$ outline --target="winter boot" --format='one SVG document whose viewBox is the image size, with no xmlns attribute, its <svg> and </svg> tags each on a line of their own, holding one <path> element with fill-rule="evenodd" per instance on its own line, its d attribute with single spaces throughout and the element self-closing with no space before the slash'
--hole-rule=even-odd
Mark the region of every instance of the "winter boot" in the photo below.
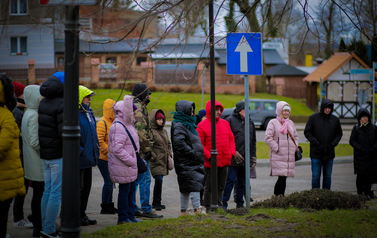
<svg viewBox="0 0 377 238">
<path fill-rule="evenodd" d="M 109 206 L 110 208 L 110 209 L 114 211 L 116 215 L 117 211 L 118 212 L 117 208 L 115 208 L 113 201 L 112 204 L 111 202 Z"/>
<path fill-rule="evenodd" d="M 100 214 L 116 214 L 116 213 L 112 208 L 110 203 L 101 203 L 101 209 L 102 207 Z"/>
<path fill-rule="evenodd" d="M 161 202 L 156 202 L 155 205 L 154 209 L 158 210 L 156 211 L 161 211 L 162 209 L 166 209 L 166 206 L 165 205 L 161 205 Z"/>
</svg>

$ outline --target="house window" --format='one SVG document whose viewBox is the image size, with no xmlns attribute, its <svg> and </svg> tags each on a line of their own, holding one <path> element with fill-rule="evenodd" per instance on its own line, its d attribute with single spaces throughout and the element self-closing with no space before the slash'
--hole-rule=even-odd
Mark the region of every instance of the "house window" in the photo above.
<svg viewBox="0 0 377 238">
<path fill-rule="evenodd" d="M 137 60 L 137 65 L 141 65 L 142 62 L 146 62 L 147 61 L 147 57 L 138 57 Z"/>
<path fill-rule="evenodd" d="M 11 55 L 27 55 L 27 37 L 12 37 L 10 38 L 11 46 Z"/>
<path fill-rule="evenodd" d="M 64 67 L 64 58 L 63 57 L 59 57 L 58 60 L 58 65 L 59 69 L 60 67 Z"/>
<path fill-rule="evenodd" d="M 11 15 L 26 15 L 27 13 L 27 0 L 11 0 L 10 3 L 10 11 Z"/>
<path fill-rule="evenodd" d="M 116 58 L 114 57 L 110 57 L 106 59 L 106 63 L 109 63 L 116 64 Z"/>
</svg>

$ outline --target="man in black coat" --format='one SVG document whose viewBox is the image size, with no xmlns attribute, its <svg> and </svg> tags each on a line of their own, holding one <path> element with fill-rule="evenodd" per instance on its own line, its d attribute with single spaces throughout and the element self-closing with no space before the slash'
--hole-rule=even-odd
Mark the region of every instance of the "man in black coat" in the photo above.
<svg viewBox="0 0 377 238">
<path fill-rule="evenodd" d="M 320 188 L 320 184 L 321 170 L 323 170 L 323 177 L 322 188 L 330 190 L 331 186 L 331 180 L 333 164 L 333 161 L 335 157 L 335 148 L 341 139 L 343 134 L 340 122 L 338 118 L 332 114 L 334 105 L 330 99 L 324 99 L 322 102 L 320 112 L 314 114 L 310 116 L 306 125 L 304 132 L 305 137 L 310 141 L 310 152 L 312 171 L 312 188 Z"/>
<path fill-rule="evenodd" d="M 245 102 L 241 101 L 236 104 L 236 107 L 231 116 L 225 119 L 230 123 L 231 129 L 234 135 L 235 141 L 236 151 L 236 155 L 231 161 L 231 165 L 228 169 L 228 174 L 223 196 L 223 208 L 227 209 L 229 199 L 235 182 L 237 179 L 236 192 L 236 196 L 235 200 L 237 208 L 244 207 L 244 201 L 243 199 L 245 191 L 245 158 L 246 154 L 245 149 Z M 249 130 L 250 144 L 249 148 L 250 150 L 250 161 L 251 169 L 254 170 L 256 165 L 256 140 L 255 127 L 253 121 L 249 118 Z"/>
</svg>

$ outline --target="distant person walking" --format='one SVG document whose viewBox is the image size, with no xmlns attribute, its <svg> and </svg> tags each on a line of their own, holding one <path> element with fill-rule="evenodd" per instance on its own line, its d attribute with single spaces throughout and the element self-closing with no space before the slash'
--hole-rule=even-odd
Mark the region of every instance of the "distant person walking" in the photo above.
<svg viewBox="0 0 377 238">
<path fill-rule="evenodd" d="M 98 162 L 98 167 L 104 181 L 104 184 L 102 188 L 102 193 L 101 214 L 116 214 L 118 210 L 114 207 L 113 196 L 113 183 L 111 180 L 108 168 L 108 137 L 111 126 L 114 120 L 114 115 L 113 106 L 115 101 L 111 99 L 106 99 L 103 104 L 103 115 L 101 119 L 97 123 L 97 132 L 100 148 L 100 156 Z"/>
<path fill-rule="evenodd" d="M 172 156 L 172 148 L 167 131 L 164 128 L 166 120 L 164 112 L 160 109 L 153 109 L 149 114 L 150 121 L 154 144 L 153 145 L 152 153 L 152 157 L 150 161 L 150 169 L 152 176 L 155 180 L 155 183 L 153 193 L 153 197 L 152 208 L 154 208 L 158 211 L 167 207 L 161 204 L 162 198 L 162 189 L 163 177 L 169 175 L 168 162 L 168 158 Z"/>
<path fill-rule="evenodd" d="M 377 171 L 377 128 L 371 122 L 371 118 L 370 114 L 367 109 L 363 108 L 358 111 L 357 116 L 358 123 L 353 127 L 350 138 L 349 143 L 354 149 L 354 173 L 357 175 L 356 180 L 357 194 L 365 196 L 367 200 L 373 199 L 372 195 L 371 188 L 373 176 Z"/>
<path fill-rule="evenodd" d="M 196 118 L 194 115 L 195 109 L 195 103 L 183 100 L 179 100 L 175 106 L 176 111 L 173 116 L 174 119 L 171 128 L 171 133 L 174 161 L 174 165 L 177 176 L 180 194 L 181 208 L 181 215 L 187 215 L 188 211 L 190 196 L 192 200 L 192 205 L 195 213 L 200 214 L 205 214 L 204 208 L 200 206 L 200 192 L 203 188 L 205 172 L 204 169 L 204 157 L 203 146 L 197 133 L 195 124 Z"/>
<path fill-rule="evenodd" d="M 290 105 L 284 101 L 279 101 L 276 106 L 276 112 L 277 118 L 271 120 L 268 124 L 265 134 L 265 141 L 270 149 L 270 176 L 278 176 L 278 180 L 275 184 L 274 191 L 274 196 L 285 196 L 286 182 L 287 177 L 294 177 L 295 173 L 295 153 L 297 149 L 296 144 L 298 147 L 298 135 L 293 121 L 288 118 L 292 110 Z"/>
<path fill-rule="evenodd" d="M 320 112 L 312 114 L 307 121 L 304 132 L 305 137 L 310 141 L 310 152 L 312 171 L 312 188 L 320 188 L 321 172 L 323 170 L 323 175 L 322 188 L 330 190 L 331 188 L 331 179 L 333 166 L 333 162 L 335 157 L 335 147 L 337 146 L 343 135 L 341 125 L 339 120 L 336 116 L 332 115 L 333 109 L 333 102 L 329 99 L 324 99 L 321 105 Z"/>
<path fill-rule="evenodd" d="M 7 234 L 7 224 L 9 208 L 14 197 L 18 195 L 23 195 L 26 193 L 24 183 L 24 174 L 20 158 L 19 139 L 19 129 L 13 117 L 12 112 L 16 106 L 16 99 L 14 95 L 14 88 L 11 80 L 7 74 L 0 74 L 0 150 L 0 238 L 5 238 Z"/>
</svg>

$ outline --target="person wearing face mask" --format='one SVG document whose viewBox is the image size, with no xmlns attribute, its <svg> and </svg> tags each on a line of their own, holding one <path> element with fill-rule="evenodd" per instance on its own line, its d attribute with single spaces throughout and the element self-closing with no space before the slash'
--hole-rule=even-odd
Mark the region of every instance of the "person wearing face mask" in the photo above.
<svg viewBox="0 0 377 238">
<path fill-rule="evenodd" d="M 287 177 L 294 177 L 295 173 L 295 154 L 298 144 L 298 135 L 294 123 L 289 118 L 291 111 L 291 107 L 286 101 L 279 101 L 276 106 L 276 112 L 277 118 L 271 120 L 268 124 L 265 134 L 265 143 L 269 146 L 270 162 L 270 176 L 278 176 L 278 179 L 274 187 L 274 196 L 284 196 L 286 187 L 286 181 Z"/>
<path fill-rule="evenodd" d="M 150 188 L 151 178 L 149 162 L 152 156 L 151 152 L 153 144 L 153 136 L 151 130 L 149 118 L 147 108 L 147 106 L 150 101 L 150 96 L 151 92 L 148 87 L 144 84 L 136 84 L 132 90 L 133 102 L 136 106 L 138 108 L 135 112 L 135 126 L 139 136 L 140 150 L 140 154 L 142 158 L 146 160 L 148 170 L 142 174 L 138 174 L 138 177 L 136 183 L 139 187 L 140 197 L 140 201 L 142 212 L 138 209 L 135 199 L 134 207 L 135 211 L 134 212 L 136 217 L 151 218 L 161 218 L 164 216 L 156 214 L 149 202 L 150 194 Z"/>
<path fill-rule="evenodd" d="M 343 134 L 339 118 L 331 114 L 333 113 L 334 107 L 333 102 L 329 99 L 324 99 L 321 104 L 320 112 L 312 114 L 308 119 L 303 133 L 310 143 L 310 153 L 312 172 L 312 188 L 320 188 L 321 171 L 323 171 L 323 175 L 322 188 L 330 190 L 331 188 L 331 179 L 333 166 L 333 162 L 335 157 L 335 148 L 341 139 Z"/>
<path fill-rule="evenodd" d="M 168 162 L 168 158 L 172 156 L 172 152 L 171 143 L 167 132 L 164 128 L 166 120 L 164 112 L 160 109 L 153 109 L 149 115 L 154 142 L 152 152 L 152 157 L 150 161 L 150 169 L 152 176 L 155 180 L 155 183 L 153 193 L 153 197 L 152 208 L 154 208 L 158 211 L 162 209 L 165 209 L 165 205 L 161 205 L 162 196 L 161 198 L 162 190 L 163 176 L 169 175 Z"/>
<path fill-rule="evenodd" d="M 354 149 L 354 172 L 357 176 L 356 177 L 356 183 L 357 191 L 358 195 L 364 195 L 368 201 L 369 200 L 375 197 L 371 190 L 373 176 L 377 171 L 377 129 L 371 122 L 371 118 L 370 114 L 366 108 L 362 108 L 357 112 L 357 117 L 358 123 L 353 127 L 350 138 L 349 143 Z"/>
<path fill-rule="evenodd" d="M 97 165 L 97 161 L 99 157 L 99 143 L 97 135 L 96 126 L 96 121 L 92 110 L 90 106 L 91 99 L 95 94 L 94 92 L 84 86 L 80 85 L 79 88 L 79 111 L 80 133 L 80 203 L 80 210 L 81 220 L 80 222 L 81 226 L 93 225 L 97 223 L 97 221 L 93 219 L 88 218 L 85 211 L 86 211 L 87 206 L 91 189 L 92 181 L 92 167 L 95 167 Z"/>
<path fill-rule="evenodd" d="M 217 160 L 218 186 L 217 192 L 218 200 L 218 206 L 222 208 L 223 194 L 227 178 L 228 166 L 231 165 L 231 160 L 236 156 L 236 149 L 234 136 L 228 121 L 220 118 L 220 116 L 224 109 L 221 103 L 216 100 L 215 103 L 216 138 Z M 206 105 L 206 119 L 199 123 L 197 129 L 200 138 L 204 148 L 205 164 L 205 174 L 204 197 L 204 205 L 208 211 L 212 202 L 211 195 L 211 156 L 212 145 L 211 120 L 211 101 L 208 101 Z"/>
</svg>

